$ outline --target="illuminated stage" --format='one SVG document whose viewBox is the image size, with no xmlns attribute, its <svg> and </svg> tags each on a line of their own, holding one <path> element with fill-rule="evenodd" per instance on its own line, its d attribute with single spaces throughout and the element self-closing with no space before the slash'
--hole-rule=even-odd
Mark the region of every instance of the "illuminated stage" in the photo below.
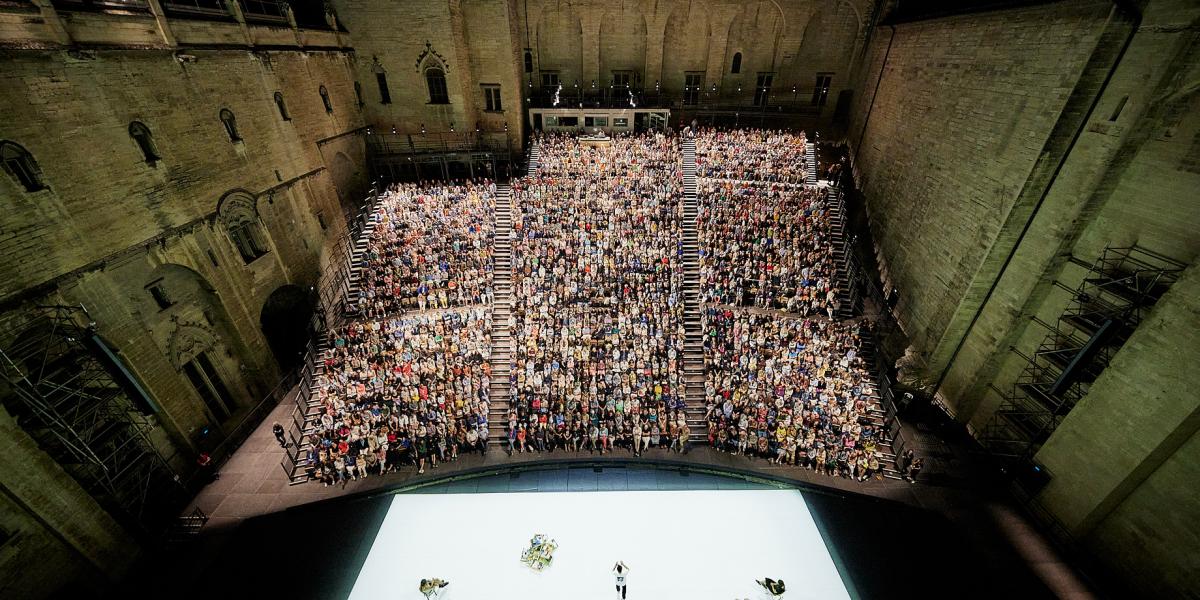
<svg viewBox="0 0 1200 600">
<path fill-rule="evenodd" d="M 800 491 L 793 490 L 692 490 L 474 494 L 408 494 L 395 496 L 350 596 L 351 600 L 423 599 L 416 586 L 419 579 L 437 577 L 451 582 L 442 597 L 447 600 L 484 598 L 495 599 L 561 598 L 606 600 L 616 597 L 612 566 L 618 559 L 629 565 L 628 598 L 682 598 L 724 600 L 762 597 L 765 591 L 754 582 L 765 577 L 784 580 L 789 586 L 784 598 L 837 600 L 850 598 Z M 540 572 L 528 568 L 518 559 L 534 533 L 544 533 L 559 544 L 552 565 Z"/>
<path fill-rule="evenodd" d="M 424 600 L 417 587 L 422 577 L 450 580 L 442 600 L 617 598 L 611 568 L 618 559 L 629 565 L 628 599 L 764 600 L 767 596 L 754 580 L 769 577 L 786 581 L 784 600 L 864 598 L 1053 598 L 1041 581 L 1012 555 L 982 544 L 939 514 L 892 501 L 718 469 L 671 464 L 579 462 L 482 468 L 466 473 L 442 472 L 448 479 L 423 479 L 398 487 L 333 498 L 250 519 L 210 539 L 203 555 L 210 557 L 182 598 Z M 521 563 L 521 554 L 537 532 L 557 541 L 553 564 L 540 573 Z"/>
</svg>

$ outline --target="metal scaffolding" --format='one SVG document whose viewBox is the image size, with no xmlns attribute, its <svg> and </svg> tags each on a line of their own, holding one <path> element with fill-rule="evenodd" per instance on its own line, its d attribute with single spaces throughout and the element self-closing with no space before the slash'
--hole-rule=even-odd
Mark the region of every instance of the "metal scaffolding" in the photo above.
<svg viewBox="0 0 1200 600">
<path fill-rule="evenodd" d="M 119 371 L 123 369 L 115 355 L 102 359 L 109 350 L 82 306 L 40 306 L 17 331 L 17 336 L 0 348 L 0 370 L 7 385 L 0 395 L 7 410 L 40 447 L 112 514 L 135 531 L 151 535 L 163 534 L 187 498 L 184 484 L 148 438 L 154 424 L 148 398 L 133 379 Z"/>
<path fill-rule="evenodd" d="M 1094 264 L 1075 261 L 1090 269 L 1075 289 L 1056 281 L 1056 285 L 1072 294 L 1072 302 L 1054 323 L 1048 323 L 1035 317 L 1033 321 L 1047 330 L 1047 335 L 1031 355 L 1010 348 L 1027 363 L 1009 391 L 991 387 L 1004 398 L 984 429 L 980 440 L 993 455 L 1005 461 L 1024 460 L 1032 457 L 1089 389 L 1148 312 L 1176 280 L 1186 265 L 1136 246 L 1128 247 L 1108 247 Z"/>
</svg>

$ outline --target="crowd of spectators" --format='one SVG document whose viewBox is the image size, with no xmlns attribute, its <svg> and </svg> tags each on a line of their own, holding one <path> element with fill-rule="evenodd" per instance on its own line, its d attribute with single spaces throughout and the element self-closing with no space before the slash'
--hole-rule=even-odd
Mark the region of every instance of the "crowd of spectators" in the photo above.
<svg viewBox="0 0 1200 600">
<path fill-rule="evenodd" d="M 697 176 L 704 178 L 746 180 L 793 184 L 803 184 L 810 168 L 806 154 L 806 135 L 802 132 L 792 132 L 752 129 L 721 130 L 701 127 L 696 133 L 696 152 Z"/>
<path fill-rule="evenodd" d="M 392 470 L 402 464 L 416 464 L 421 473 L 427 463 L 435 469 L 440 461 L 455 461 L 461 452 L 484 451 L 489 437 L 488 415 L 491 321 L 489 307 L 449 309 L 354 322 L 332 333 L 330 346 L 323 355 L 324 375 L 313 398 L 321 408 L 307 459 L 309 476 L 330 485 Z"/>
<path fill-rule="evenodd" d="M 700 182 L 700 262 L 702 299 L 705 303 L 780 309 L 801 315 L 822 314 L 832 318 L 839 309 L 837 279 L 824 190 L 812 187 L 797 187 L 710 179 Z"/>
<path fill-rule="evenodd" d="M 395 312 L 491 303 L 492 291 L 492 264 L 494 220 L 495 184 L 487 180 L 449 185 L 414 184 L 397 184 L 390 187 L 380 200 L 376 214 L 377 222 L 371 234 L 361 273 L 359 308 L 366 317 L 376 317 Z"/>
<path fill-rule="evenodd" d="M 542 159 L 533 177 L 513 183 L 518 216 L 514 221 L 512 406 L 505 432 L 514 451 L 568 447 L 602 452 L 626 444 L 637 454 L 646 446 L 680 446 L 686 439 L 681 380 L 682 344 L 680 157 L 677 138 L 656 134 L 618 136 L 608 143 L 592 145 L 572 136 L 546 135 L 538 138 Z"/>
<path fill-rule="evenodd" d="M 705 309 L 706 411 L 709 443 L 721 451 L 767 459 L 774 463 L 798 466 L 833 476 L 862 480 L 881 476 L 881 458 L 877 446 L 879 434 L 869 412 L 879 408 L 871 378 L 857 349 L 866 322 L 782 317 L 711 307 Z"/>
<path fill-rule="evenodd" d="M 609 452 L 622 448 L 638 455 L 650 447 L 686 451 L 690 431 L 683 397 L 682 180 L 679 138 L 650 132 L 598 141 L 557 134 L 539 134 L 540 160 L 536 174 L 513 182 L 513 200 L 510 407 L 502 422 L 489 424 L 494 183 L 394 185 L 381 201 L 362 270 L 359 320 L 332 332 L 314 401 L 321 406 L 305 461 L 310 478 L 332 485 L 414 464 L 420 473 L 468 452 L 486 452 L 488 440 L 498 436 L 509 453 L 571 451 Z M 715 449 L 862 480 L 881 475 L 872 382 L 857 349 L 866 321 L 836 321 L 838 289 L 824 192 L 796 185 L 805 179 L 804 133 L 700 130 L 698 134 L 700 261 L 707 438 Z"/>
</svg>

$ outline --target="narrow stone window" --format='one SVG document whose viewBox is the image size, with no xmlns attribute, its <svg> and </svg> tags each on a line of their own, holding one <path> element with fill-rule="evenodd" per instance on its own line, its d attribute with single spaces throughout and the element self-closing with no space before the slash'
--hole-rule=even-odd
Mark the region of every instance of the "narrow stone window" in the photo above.
<svg viewBox="0 0 1200 600">
<path fill-rule="evenodd" d="M 333 112 L 333 108 L 328 91 L 324 85 L 319 86 L 319 94 L 321 98 L 326 112 L 330 114 Z"/>
<path fill-rule="evenodd" d="M 142 123 L 138 121 L 134 121 L 129 126 L 129 134 L 138 146 L 144 157 L 145 162 L 153 167 L 160 158 L 150 130 Z"/>
<path fill-rule="evenodd" d="M 32 192 L 40 190 L 46 187 L 41 177 L 40 169 L 30 153 L 18 144 L 6 141 L 0 141 L 0 163 L 7 174 L 24 188 L 26 192 Z"/>
<path fill-rule="evenodd" d="M 274 93 L 274 100 L 282 120 L 287 121 L 291 120 L 290 116 L 288 112 L 284 98 L 281 92 L 278 91 Z"/>
<path fill-rule="evenodd" d="M 444 70 L 437 68 L 427 69 L 425 73 L 429 95 L 429 104 L 448 104 L 449 102 L 447 85 Z"/>
<path fill-rule="evenodd" d="M 238 131 L 235 116 L 229 109 L 222 109 L 219 114 L 220 119 L 231 142 L 237 143 L 243 141 Z"/>
</svg>

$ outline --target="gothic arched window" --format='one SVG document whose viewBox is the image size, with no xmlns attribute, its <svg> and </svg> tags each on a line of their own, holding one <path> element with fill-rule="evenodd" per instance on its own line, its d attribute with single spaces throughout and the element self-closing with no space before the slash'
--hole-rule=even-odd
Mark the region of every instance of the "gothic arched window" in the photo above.
<svg viewBox="0 0 1200 600">
<path fill-rule="evenodd" d="M 21 146 L 12 142 L 0 141 L 0 163 L 6 173 L 18 183 L 24 187 L 25 191 L 32 192 L 40 190 L 46 187 L 41 177 L 41 171 L 31 154 Z"/>
<path fill-rule="evenodd" d="M 742 60 L 742 55 L 739 51 L 733 55 L 731 69 L 731 73 L 740 73 Z"/>
<path fill-rule="evenodd" d="M 243 192 L 235 192 L 224 196 L 218 208 L 218 218 L 244 261 L 248 264 L 267 253 L 269 248 L 262 230 L 253 198 Z"/>
<path fill-rule="evenodd" d="M 228 109 L 222 109 L 219 114 L 219 117 L 231 142 L 238 142 L 242 141 L 237 128 L 236 119 L 233 113 Z"/>
<path fill-rule="evenodd" d="M 161 158 L 158 153 L 156 146 L 153 140 L 152 135 L 147 126 L 138 121 L 132 121 L 129 126 L 129 134 L 138 146 L 144 156 L 144 161 L 152 166 Z"/>
<path fill-rule="evenodd" d="M 430 68 L 425 71 L 425 75 L 429 94 L 429 104 L 449 104 L 447 85 L 444 71 L 439 68 Z"/>
</svg>

